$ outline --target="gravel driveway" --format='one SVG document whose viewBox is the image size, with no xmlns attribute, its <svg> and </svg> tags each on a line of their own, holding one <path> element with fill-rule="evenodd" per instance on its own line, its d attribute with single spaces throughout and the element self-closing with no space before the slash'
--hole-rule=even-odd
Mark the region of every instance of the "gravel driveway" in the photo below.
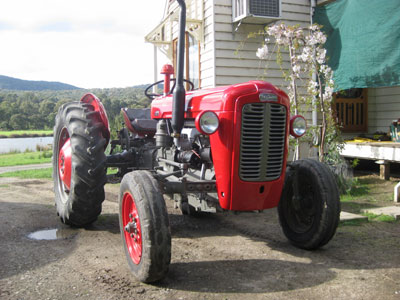
<svg viewBox="0 0 400 300">
<path fill-rule="evenodd" d="M 0 299 L 400 299 L 400 223 L 364 223 L 358 226 L 340 226 L 334 239 L 321 250 L 310 252 L 294 248 L 284 238 L 277 220 L 276 211 L 272 210 L 261 213 L 226 214 L 194 218 L 183 216 L 173 208 L 172 201 L 167 201 L 172 231 L 172 260 L 168 277 L 159 284 L 148 285 L 137 282 L 128 270 L 121 243 L 118 225 L 118 185 L 106 185 L 106 200 L 103 206 L 103 213 L 94 225 L 85 229 L 74 229 L 61 225 L 55 211 L 51 181 L 41 180 L 23 180 L 12 178 L 0 178 L 0 283 Z M 53 228 L 59 238 L 55 240 L 33 240 L 27 237 L 31 232 Z"/>
</svg>

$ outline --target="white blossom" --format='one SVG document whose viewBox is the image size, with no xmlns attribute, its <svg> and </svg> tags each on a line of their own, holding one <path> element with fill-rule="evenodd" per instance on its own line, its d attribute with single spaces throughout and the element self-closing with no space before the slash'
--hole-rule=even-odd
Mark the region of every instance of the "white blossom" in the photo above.
<svg viewBox="0 0 400 300">
<path fill-rule="evenodd" d="M 318 43 L 323 44 L 325 44 L 326 40 L 326 36 L 322 33 L 324 32 L 319 31 L 315 33 L 315 37 L 318 42 Z"/>
<path fill-rule="evenodd" d="M 314 95 L 318 93 L 317 89 L 318 87 L 318 83 L 316 81 L 310 80 L 308 83 L 307 89 L 309 93 L 313 94 Z"/>
<path fill-rule="evenodd" d="M 292 68 L 293 72 L 295 73 L 297 77 L 299 77 L 301 69 L 300 65 L 294 65 Z"/>
<path fill-rule="evenodd" d="M 326 35 L 320 30 L 320 26 L 315 24 L 309 27 L 306 31 L 301 28 L 294 26 L 288 26 L 283 23 L 270 26 L 266 30 L 267 34 L 275 39 L 275 44 L 286 46 L 290 53 L 289 57 L 291 66 L 290 72 L 287 77 L 294 83 L 295 79 L 301 77 L 302 72 L 309 72 L 307 71 L 317 72 L 317 76 L 323 81 L 322 91 L 319 96 L 319 84 L 311 79 L 308 82 L 307 89 L 310 94 L 329 99 L 332 97 L 334 83 L 332 77 L 332 69 L 326 65 L 326 50 L 323 46 L 326 41 Z M 265 59 L 268 53 L 268 48 L 265 46 L 258 49 L 256 55 L 261 59 Z M 288 94 L 290 99 L 295 97 L 291 83 L 288 87 Z M 266 44 L 270 40 L 266 39 Z M 305 63 L 300 66 L 300 62 Z"/>
<path fill-rule="evenodd" d="M 325 86 L 325 90 L 323 94 L 324 99 L 330 99 L 332 96 L 333 91 L 333 87 L 329 86 L 331 85 L 326 85 L 328 86 Z"/>
<path fill-rule="evenodd" d="M 278 25 L 274 25 L 272 26 L 267 28 L 267 33 L 272 36 L 275 36 L 276 34 L 279 30 Z"/>
<path fill-rule="evenodd" d="M 323 64 L 320 66 L 320 70 L 325 76 L 326 78 L 328 73 L 329 74 L 331 72 L 331 68 L 325 64 Z M 333 84 L 333 81 L 332 82 Z"/>
<path fill-rule="evenodd" d="M 297 58 L 300 59 L 304 62 L 306 62 L 311 61 L 312 57 L 312 49 L 309 47 L 304 47 L 302 53 L 302 54 Z"/>
<path fill-rule="evenodd" d="M 287 28 L 283 33 L 286 37 L 291 38 L 295 37 L 294 36 L 294 30 L 290 28 Z"/>
<path fill-rule="evenodd" d="M 258 48 L 258 49 L 256 53 L 256 56 L 260 59 L 267 59 L 268 57 L 268 47 L 265 43 L 263 46 L 264 47 Z"/>
<path fill-rule="evenodd" d="M 265 28 L 268 35 L 274 38 L 278 51 L 280 51 L 282 45 L 289 52 L 290 66 L 290 70 L 283 70 L 284 78 L 288 83 L 287 88 L 289 99 L 295 106 L 295 111 L 297 111 L 298 107 L 312 96 L 315 97 L 318 108 L 325 117 L 325 121 L 322 125 L 320 132 L 315 134 L 315 137 L 321 133 L 325 134 L 320 143 L 319 150 L 322 156 L 322 162 L 325 151 L 325 143 L 328 139 L 326 134 L 327 130 L 334 129 L 334 126 L 328 127 L 335 122 L 329 121 L 329 116 L 332 116 L 332 95 L 334 86 L 333 73 L 330 67 L 326 65 L 326 49 L 323 47 L 326 41 L 326 35 L 320 30 L 320 26 L 315 24 L 305 29 L 294 26 L 288 26 L 282 23 Z M 300 98 L 304 102 L 300 102 L 296 90 L 297 84 L 296 79 L 304 75 L 304 77 L 312 73 L 316 75 L 317 81 L 313 80 L 310 75 L 308 78 L 307 87 L 308 96 Z M 261 47 L 257 52 L 258 57 L 263 57 L 264 51 Z M 282 68 L 282 61 L 279 57 L 277 61 Z"/>
<path fill-rule="evenodd" d="M 323 64 L 325 61 L 326 53 L 326 49 L 322 48 L 319 48 L 316 52 L 316 59 L 319 64 Z"/>
</svg>

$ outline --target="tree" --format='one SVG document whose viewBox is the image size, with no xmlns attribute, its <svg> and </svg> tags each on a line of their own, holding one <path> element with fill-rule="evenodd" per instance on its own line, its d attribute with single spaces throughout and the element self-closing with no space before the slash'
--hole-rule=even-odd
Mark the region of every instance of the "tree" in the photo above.
<svg viewBox="0 0 400 300">
<path fill-rule="evenodd" d="M 12 115 L 10 118 L 9 122 L 9 126 L 14 130 L 23 130 L 28 128 L 28 120 L 26 115 L 18 113 L 19 114 Z"/>
<path fill-rule="evenodd" d="M 120 110 L 124 107 L 136 108 L 149 107 L 150 100 L 145 97 L 143 92 L 144 88 L 114 88 L 112 89 L 79 90 L 57 91 L 36 91 L 32 92 L 0 90 L 0 128 L 4 130 L 29 129 L 51 129 L 54 125 L 54 118 L 62 104 L 69 102 L 77 101 L 86 93 L 91 92 L 97 95 L 104 105 L 108 116 L 112 132 L 121 128 L 122 119 Z"/>
</svg>

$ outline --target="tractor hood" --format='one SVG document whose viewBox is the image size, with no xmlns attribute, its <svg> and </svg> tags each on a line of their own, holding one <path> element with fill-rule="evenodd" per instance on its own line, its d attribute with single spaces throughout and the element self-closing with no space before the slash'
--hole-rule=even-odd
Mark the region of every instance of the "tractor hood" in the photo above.
<svg viewBox="0 0 400 300">
<path fill-rule="evenodd" d="M 278 96 L 279 100 L 286 99 L 287 97 L 285 93 L 271 84 L 263 81 L 251 81 L 244 83 L 235 85 L 192 91 L 187 91 L 185 99 L 185 118 L 191 119 L 195 118 L 201 112 L 207 110 L 212 111 L 216 113 L 234 111 L 236 100 L 240 97 L 245 96 L 256 95 L 261 93 L 274 94 Z M 167 96 L 154 99 L 151 106 L 151 117 L 154 119 L 167 119 L 172 118 L 172 104 L 173 98 L 172 94 Z"/>
</svg>

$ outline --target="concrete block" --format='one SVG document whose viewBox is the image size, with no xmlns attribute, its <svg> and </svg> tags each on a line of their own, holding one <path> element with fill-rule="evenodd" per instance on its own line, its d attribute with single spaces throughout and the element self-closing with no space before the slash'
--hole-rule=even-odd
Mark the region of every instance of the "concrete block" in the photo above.
<svg viewBox="0 0 400 300">
<path fill-rule="evenodd" d="M 372 213 L 378 215 L 382 215 L 380 214 L 392 216 L 397 219 L 400 219 L 400 206 L 389 206 L 387 207 L 375 208 L 367 209 L 363 209 L 362 212 L 367 213 Z"/>
<path fill-rule="evenodd" d="M 366 220 L 369 219 L 365 216 L 360 215 L 346 212 L 342 211 L 341 210 L 340 217 L 340 221 L 342 222 L 354 220 Z"/>
</svg>

